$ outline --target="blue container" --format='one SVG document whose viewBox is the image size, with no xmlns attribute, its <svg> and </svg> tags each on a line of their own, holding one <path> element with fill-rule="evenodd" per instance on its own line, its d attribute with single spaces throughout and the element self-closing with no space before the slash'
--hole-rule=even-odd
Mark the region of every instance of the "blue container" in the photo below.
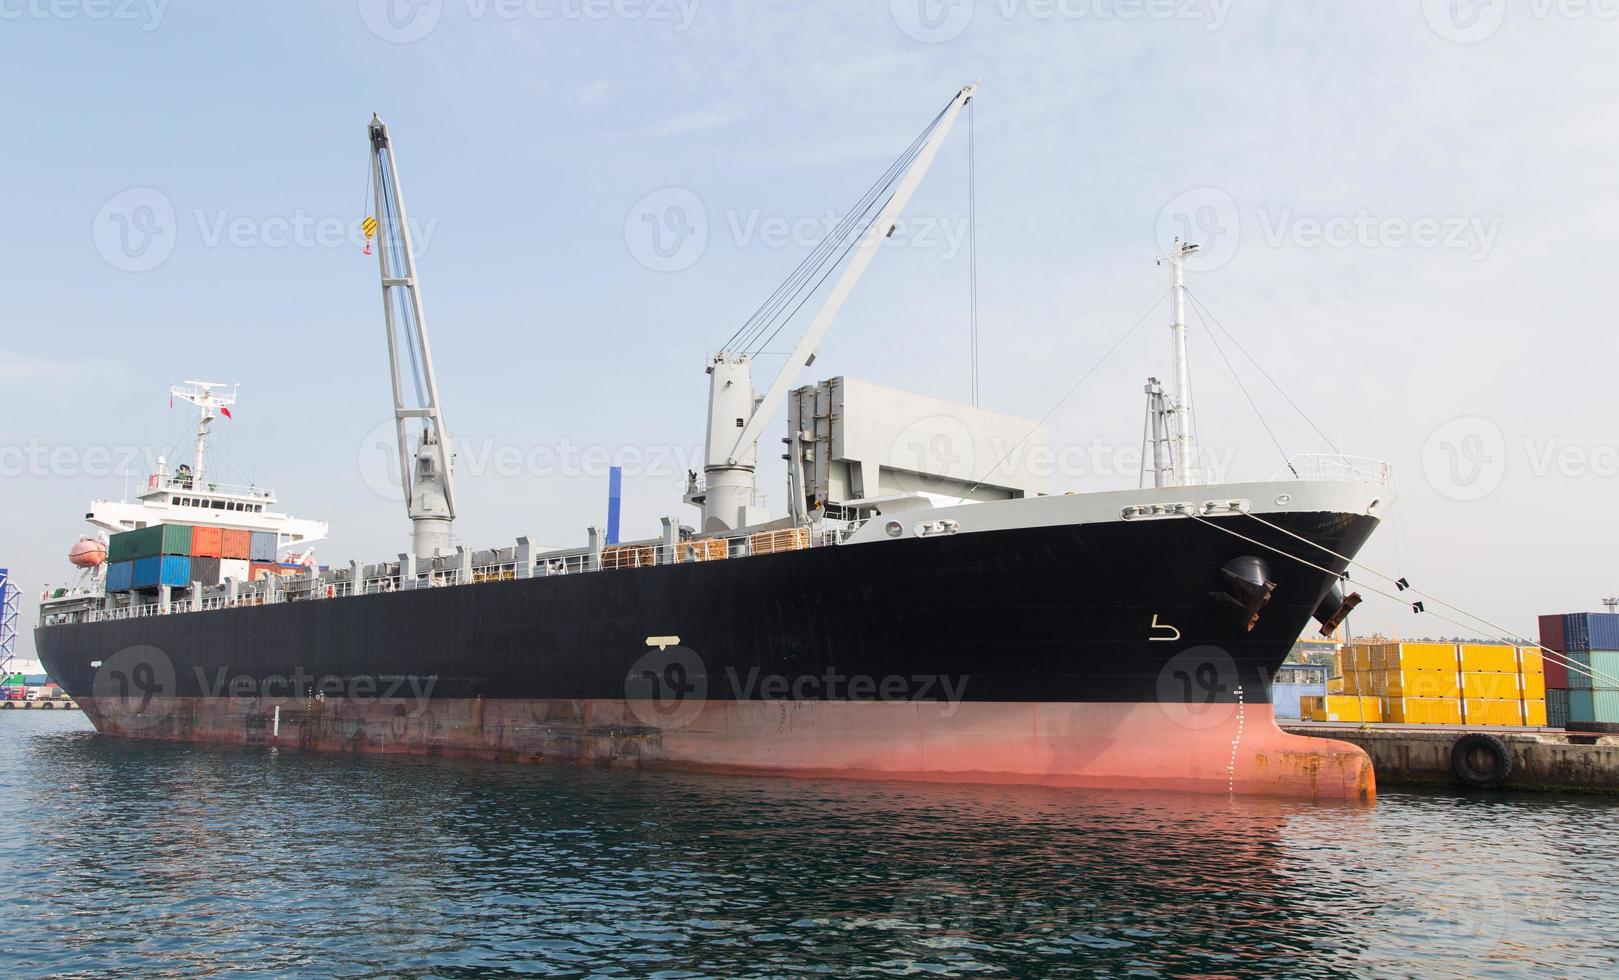
<svg viewBox="0 0 1619 980">
<path fill-rule="evenodd" d="M 1565 614 L 1563 618 L 1564 650 L 1568 652 L 1589 650 L 1590 646 L 1589 624 L 1587 618 L 1587 614 L 1581 613 Z"/>
<path fill-rule="evenodd" d="M 1619 613 L 1575 613 L 1563 615 L 1565 649 L 1569 651 L 1600 650 L 1619 650 Z"/>
<path fill-rule="evenodd" d="M 1607 613 L 1588 613 L 1590 648 L 1594 650 L 1619 650 L 1619 614 Z"/>
<path fill-rule="evenodd" d="M 133 563 L 132 587 L 136 589 L 153 589 L 163 586 L 182 588 L 191 586 L 191 557 L 168 555 L 136 559 Z"/>
<path fill-rule="evenodd" d="M 1548 727 L 1560 729 L 1566 727 L 1570 719 L 1570 691 L 1566 690 L 1548 689 L 1546 698 Z"/>
<path fill-rule="evenodd" d="M 113 563 L 108 565 L 106 579 L 106 589 L 108 593 L 127 592 L 132 588 L 134 564 L 133 560 Z"/>
<path fill-rule="evenodd" d="M 253 561 L 266 562 L 274 562 L 276 558 L 278 536 L 276 532 L 270 531 L 256 531 L 251 534 L 249 559 Z"/>
</svg>

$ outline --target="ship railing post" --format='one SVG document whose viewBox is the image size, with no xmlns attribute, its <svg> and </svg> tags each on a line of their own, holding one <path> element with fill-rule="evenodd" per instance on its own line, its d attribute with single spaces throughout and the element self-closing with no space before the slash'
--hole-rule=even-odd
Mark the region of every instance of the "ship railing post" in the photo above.
<svg viewBox="0 0 1619 980">
<path fill-rule="evenodd" d="M 356 560 L 351 560 L 349 564 L 349 596 L 359 595 L 363 593 L 362 573 L 360 564 Z"/>
<path fill-rule="evenodd" d="M 231 577 L 226 579 L 227 593 L 227 601 L 228 605 L 232 606 L 236 605 L 240 595 L 240 582 L 236 577 Z"/>
<path fill-rule="evenodd" d="M 399 588 L 403 590 L 414 589 L 417 585 L 417 560 L 415 555 L 411 553 L 399 553 Z"/>
<path fill-rule="evenodd" d="M 203 589 L 201 581 L 192 581 L 191 588 L 190 611 L 199 612 L 203 610 Z"/>
<path fill-rule="evenodd" d="M 660 564 L 671 564 L 676 563 L 678 554 L 678 543 L 679 525 L 674 518 L 667 516 L 661 518 L 663 532 L 663 551 Z"/>
<path fill-rule="evenodd" d="M 534 577 L 534 560 L 532 544 L 527 536 L 521 536 L 516 539 L 516 562 L 515 577 L 519 579 L 526 579 Z"/>
<path fill-rule="evenodd" d="M 171 594 L 171 588 L 166 585 L 160 585 L 158 596 L 158 610 L 160 614 L 166 615 L 170 612 Z"/>
<path fill-rule="evenodd" d="M 599 571 L 602 567 L 602 563 L 604 532 L 602 528 L 592 525 L 588 530 L 589 551 L 587 571 Z"/>
<path fill-rule="evenodd" d="M 457 564 L 456 573 L 456 580 L 453 584 L 463 585 L 472 583 L 472 552 L 464 546 L 458 546 L 456 553 Z"/>
</svg>

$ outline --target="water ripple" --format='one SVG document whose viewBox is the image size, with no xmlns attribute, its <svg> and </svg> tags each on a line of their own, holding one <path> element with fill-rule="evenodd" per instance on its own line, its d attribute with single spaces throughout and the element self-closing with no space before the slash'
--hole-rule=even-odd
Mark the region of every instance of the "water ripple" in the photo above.
<svg viewBox="0 0 1619 980">
<path fill-rule="evenodd" d="M 0 715 L 0 879 L 10 900 L 0 933 L 11 973 L 209 976 L 261 974 L 490 976 L 1083 975 L 1511 976 L 1608 974 L 1616 950 L 1604 932 L 1619 910 L 1610 882 L 1619 870 L 1619 808 L 1606 801 L 1387 794 L 1375 809 L 1179 796 L 698 776 L 140 744 L 96 737 L 75 712 Z"/>
</svg>

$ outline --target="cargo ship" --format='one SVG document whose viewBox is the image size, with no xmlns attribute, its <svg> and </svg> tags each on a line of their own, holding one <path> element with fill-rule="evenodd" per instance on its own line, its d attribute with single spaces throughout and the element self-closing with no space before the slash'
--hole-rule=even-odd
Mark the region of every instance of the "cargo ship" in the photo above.
<svg viewBox="0 0 1619 980">
<path fill-rule="evenodd" d="M 1167 254 L 1175 384 L 1146 384 L 1149 441 L 1138 489 L 1054 494 L 1025 447 L 1045 439 L 1041 424 L 842 377 L 793 387 L 975 89 L 958 92 L 824 242 L 706 364 L 710 396 L 704 472 L 690 474 L 684 499 L 699 515 L 691 526 L 672 514 L 654 538 L 625 542 L 595 526 L 571 549 L 540 549 L 528 538 L 481 551 L 454 542 L 453 453 L 437 390 L 392 139 L 379 118 L 368 124 L 377 245 L 410 548 L 389 561 L 202 583 L 184 530 L 125 529 L 108 542 L 151 564 L 99 592 L 44 601 L 35 640 L 43 660 L 104 734 L 150 739 L 813 776 L 1199 791 L 1369 801 L 1376 791 L 1369 757 L 1348 743 L 1282 734 L 1269 701 L 1272 676 L 1312 619 L 1330 633 L 1359 599 L 1340 590 L 1341 575 L 1393 501 L 1387 465 L 1338 455 L 1295 457 L 1270 481 L 1219 483 L 1200 479 L 1186 348 L 1183 265 L 1198 247 L 1177 241 Z M 758 440 L 786 407 L 787 514 L 769 514 L 756 491 Z M 784 367 L 762 394 L 752 383 L 753 359 L 811 297 L 820 303 Z"/>
</svg>

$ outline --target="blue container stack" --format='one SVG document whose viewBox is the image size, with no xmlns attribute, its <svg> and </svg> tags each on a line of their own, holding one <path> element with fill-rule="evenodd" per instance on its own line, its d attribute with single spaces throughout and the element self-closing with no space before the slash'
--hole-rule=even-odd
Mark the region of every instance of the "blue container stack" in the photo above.
<svg viewBox="0 0 1619 980">
<path fill-rule="evenodd" d="M 1619 726 L 1619 613 L 1572 613 L 1562 617 L 1564 655 L 1573 666 L 1568 671 L 1568 723 L 1575 725 Z M 1548 707 L 1552 699 L 1548 693 Z"/>
<path fill-rule="evenodd" d="M 136 559 L 133 563 L 133 588 L 138 590 L 155 589 L 161 586 L 184 588 L 191 586 L 191 560 L 189 556 L 165 555 Z"/>
</svg>

